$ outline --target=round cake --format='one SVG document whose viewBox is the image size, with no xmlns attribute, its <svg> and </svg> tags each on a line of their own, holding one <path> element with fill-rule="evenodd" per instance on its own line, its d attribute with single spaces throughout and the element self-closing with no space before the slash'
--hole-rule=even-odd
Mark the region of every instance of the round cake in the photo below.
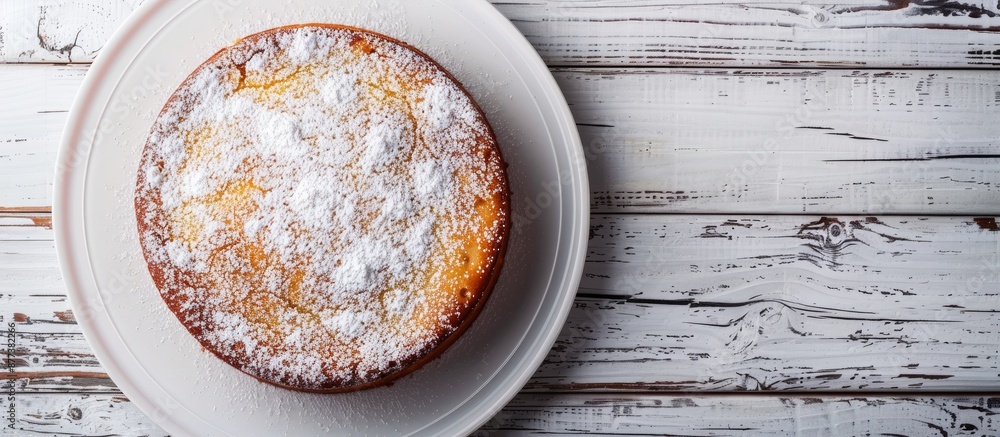
<svg viewBox="0 0 1000 437">
<path fill-rule="evenodd" d="M 175 90 L 152 127 L 138 169 L 135 203 L 140 241 L 151 275 L 169 309 L 205 348 L 236 368 L 263 381 L 296 390 L 324 392 L 348 391 L 383 385 L 435 358 L 467 329 L 487 299 L 499 273 L 509 228 L 509 189 L 497 141 L 484 115 L 461 84 L 431 58 L 402 42 L 366 30 L 332 25 L 305 25 L 276 28 L 241 39 L 204 62 Z"/>
</svg>

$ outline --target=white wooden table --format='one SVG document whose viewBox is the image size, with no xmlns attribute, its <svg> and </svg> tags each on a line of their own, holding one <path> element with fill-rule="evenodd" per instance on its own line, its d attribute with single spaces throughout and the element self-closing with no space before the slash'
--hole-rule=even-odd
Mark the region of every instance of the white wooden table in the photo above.
<svg viewBox="0 0 1000 437">
<path fill-rule="evenodd" d="M 1000 91 L 1000 9 L 996 2 L 968 0 L 701 0 L 506 0 L 493 2 L 527 36 L 553 70 L 577 118 L 590 163 L 593 211 L 589 256 L 576 304 L 555 348 L 525 390 L 477 434 L 558 433 L 721 435 L 906 435 L 911 436 L 1000 435 L 1000 224 Z M 5 336 L 1 435 L 164 435 L 160 429 L 121 394 L 93 356 L 70 311 L 54 251 L 50 212 L 53 166 L 65 115 L 87 69 L 107 38 L 141 0 L 0 0 L 0 315 Z"/>
</svg>

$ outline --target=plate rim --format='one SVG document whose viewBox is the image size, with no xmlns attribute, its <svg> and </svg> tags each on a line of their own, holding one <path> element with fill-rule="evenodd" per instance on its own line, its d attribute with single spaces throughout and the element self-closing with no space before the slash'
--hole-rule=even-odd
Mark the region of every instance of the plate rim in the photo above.
<svg viewBox="0 0 1000 437">
<path fill-rule="evenodd" d="M 102 98 L 113 93 L 118 83 L 106 80 L 108 73 L 122 57 L 133 53 L 128 50 L 129 36 L 149 25 L 149 21 L 161 8 L 184 0 L 153 0 L 144 3 L 131 13 L 113 34 L 89 69 L 71 106 L 59 144 L 53 189 L 53 226 L 57 256 L 71 306 L 75 314 L 86 315 L 78 322 L 95 356 L 118 388 L 150 419 L 165 430 L 176 435 L 190 433 L 190 427 L 177 422 L 152 400 L 148 391 L 137 384 L 121 357 L 116 356 L 86 302 L 87 295 L 102 294 L 97 286 L 85 236 L 83 193 L 92 144 L 77 144 L 78 138 L 96 136 L 97 132 L 87 129 L 85 120 L 103 115 L 109 108 Z M 495 415 L 519 392 L 540 366 L 554 344 L 567 318 L 581 280 L 586 254 L 590 219 L 589 182 L 582 142 L 564 94 L 541 57 L 519 30 L 487 0 L 433 0 L 465 17 L 462 8 L 475 8 L 490 19 L 529 66 L 530 77 L 546 90 L 546 96 L 559 124 L 548 127 L 549 133 L 558 128 L 567 142 L 565 147 L 572 183 L 560 186 L 560 228 L 568 228 L 559 236 L 570 235 L 570 242 L 557 244 L 557 255 L 566 249 L 565 266 L 560 274 L 553 270 L 548 290 L 558 292 L 553 309 L 544 321 L 535 316 L 529 332 L 540 326 L 532 347 L 523 358 L 499 391 L 493 391 L 490 407 L 472 411 L 478 415 L 470 421 L 471 413 L 460 417 L 445 428 L 463 434 L 473 432 Z M 419 433 L 452 416 L 450 412 L 415 433 Z M 102 103 L 106 105 L 96 116 L 86 110 Z M 117 332 L 108 319 L 103 330 Z M 104 94 L 100 87 L 111 84 L 112 90 Z M 186 1 L 187 7 L 205 0 Z M 511 354 L 524 347 L 523 339 Z M 124 343 L 119 336 L 109 340 Z M 572 214 L 567 218 L 565 211 L 568 207 Z M 87 147 L 82 154 L 78 146 Z M 556 278 L 561 284 L 553 288 Z M 72 163 L 82 156 L 83 162 Z"/>
</svg>

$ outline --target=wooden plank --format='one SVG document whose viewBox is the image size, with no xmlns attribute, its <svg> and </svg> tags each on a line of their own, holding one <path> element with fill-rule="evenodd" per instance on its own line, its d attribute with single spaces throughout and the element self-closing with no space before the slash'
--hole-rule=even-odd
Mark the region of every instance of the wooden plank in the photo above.
<svg viewBox="0 0 1000 437">
<path fill-rule="evenodd" d="M 0 211 L 0 241 L 13 241 L 36 240 L 52 241 L 53 237 L 52 232 L 52 218 L 50 213 L 39 213 L 35 214 L 27 213 L 7 213 Z"/>
<path fill-rule="evenodd" d="M 964 0 L 953 2 L 918 2 L 887 0 L 856 0 L 849 3 L 808 0 L 691 2 L 683 0 L 572 0 L 568 1 L 506 0 L 493 3 L 521 30 L 549 65 L 776 67 L 892 68 L 909 67 L 974 67 L 999 65 L 1000 39 L 995 32 L 1000 24 L 1000 5 Z"/>
<path fill-rule="evenodd" d="M 906 68 L 998 66 L 1000 42 L 996 32 L 1000 26 L 1000 7 L 994 4 L 964 0 L 944 2 L 908 2 L 893 0 L 856 0 L 852 2 L 773 0 L 738 1 L 734 0 L 698 4 L 677 0 L 640 0 L 624 2 L 613 0 L 492 0 L 493 4 L 519 28 L 549 65 L 656 66 L 674 65 L 739 67 L 750 66 L 773 67 L 796 66 Z M 0 62 L 90 62 L 104 43 L 140 0 L 38 0 L 34 1 L 6 0 L 0 6 Z"/>
<path fill-rule="evenodd" d="M 933 398 L 925 397 L 818 396 L 814 397 L 758 396 L 686 396 L 673 394 L 545 395 L 521 393 L 474 436 L 509 435 L 594 435 L 773 436 L 901 436 L 997 435 L 1000 431 L 1000 398 L 943 396 Z"/>
<path fill-rule="evenodd" d="M 47 309 L 55 302 L 65 306 L 57 311 L 69 310 L 65 295 L 64 286 L 55 251 L 51 220 L 51 214 L 22 214 L 0 213 L 0 300 L 9 308 L 17 307 L 22 309 L 30 306 L 39 305 Z M 41 303 L 32 300 L 39 296 L 44 296 Z M 0 315 L 5 314 L 10 317 L 8 311 L 0 311 Z M 14 309 L 10 312 L 26 312 Z M 50 314 L 44 318 L 52 318 Z"/>
<path fill-rule="evenodd" d="M 995 217 L 857 217 L 625 215 L 593 216 L 588 258 L 578 298 L 558 342 L 527 388 L 533 392 L 596 391 L 696 390 L 700 391 L 999 390 L 1000 362 L 1000 232 Z M 23 226 L 0 226 L 0 294 L 6 295 L 1 316 L 17 319 L 17 362 L 21 389 L 32 393 L 106 392 L 114 387 L 94 360 L 68 308 L 50 241 L 10 238 L 25 233 Z M 52 234 L 43 225 L 32 231 Z"/>
<path fill-rule="evenodd" d="M 670 70 L 559 69 L 555 72 L 579 123 L 591 176 L 592 206 L 598 212 L 886 214 L 999 214 L 1000 208 L 1000 125 L 994 122 L 1000 115 L 1000 76 L 986 71 L 933 71 Z M 0 91 L 15 104 L 0 106 L 0 208 L 20 207 L 42 212 L 50 202 L 54 161 L 65 113 L 85 71 L 78 67 L 0 65 L 0 81 L 18 85 Z"/>
<path fill-rule="evenodd" d="M 528 386 L 531 390 L 997 390 L 1000 373 L 1000 235 L 994 218 L 924 217 L 759 217 L 618 215 L 593 217 L 588 257 L 575 307 L 554 348 Z"/>
<path fill-rule="evenodd" d="M 58 394 L 54 395 L 19 395 L 15 401 L 16 417 L 13 432 L 17 435 L 74 435 L 97 436 L 166 436 L 167 434 L 125 397 L 120 394 Z"/>
<path fill-rule="evenodd" d="M 749 435 L 993 435 L 1000 432 L 1000 424 L 996 417 L 1000 410 L 1000 398 L 951 396 L 929 397 L 818 396 L 802 397 L 776 396 L 708 396 L 616 394 L 612 395 L 590 394 L 556 395 L 520 394 L 471 437 L 544 434 L 653 435 L 720 436 Z M 62 394 L 18 397 L 17 409 L 19 418 L 15 430 L 24 435 L 139 435 L 162 436 L 166 434 L 123 396 L 114 394 Z"/>
<path fill-rule="evenodd" d="M 995 121 L 1000 115 L 1000 76 L 988 71 L 935 71 L 677 70 L 571 70 L 557 70 L 556 76 L 570 102 L 584 142 L 591 180 L 593 210 L 600 212 L 711 213 L 1000 214 L 1000 126 Z"/>
<path fill-rule="evenodd" d="M 56 63 L 91 62 L 112 34 L 141 0 L 5 0 L 0 3 L 0 62 L 51 62 Z"/>
<path fill-rule="evenodd" d="M 43 211 L 51 204 L 51 194 L 57 150 L 69 108 L 87 70 L 86 66 L 18 65 L 0 65 L 0 144 L 0 209 L 10 212 L 14 206 L 22 211 Z"/>
</svg>

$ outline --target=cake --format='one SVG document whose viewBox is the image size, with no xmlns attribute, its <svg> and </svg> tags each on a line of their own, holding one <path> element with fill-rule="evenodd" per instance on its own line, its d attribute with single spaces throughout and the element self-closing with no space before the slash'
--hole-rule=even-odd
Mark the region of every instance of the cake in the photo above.
<svg viewBox="0 0 1000 437">
<path fill-rule="evenodd" d="M 436 358 L 466 330 L 483 307 L 499 275 L 510 223 L 508 183 L 497 140 L 483 113 L 458 81 L 428 56 L 403 42 L 366 30 L 335 25 L 313 24 L 276 28 L 245 37 L 211 57 L 188 76 L 168 100 L 152 126 L 138 167 L 135 200 L 139 239 L 151 277 L 168 308 L 203 347 L 228 364 L 264 382 L 300 391 L 341 392 L 385 385 Z"/>
</svg>

